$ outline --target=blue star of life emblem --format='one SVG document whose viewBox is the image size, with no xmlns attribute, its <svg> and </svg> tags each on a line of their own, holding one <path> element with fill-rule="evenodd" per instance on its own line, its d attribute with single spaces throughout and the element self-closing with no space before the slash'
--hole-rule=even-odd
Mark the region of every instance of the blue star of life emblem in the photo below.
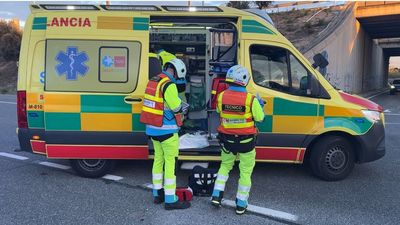
<svg viewBox="0 0 400 225">
<path fill-rule="evenodd" d="M 59 63 L 55 68 L 59 76 L 66 74 L 66 80 L 77 80 L 78 76 L 78 74 L 82 76 L 85 76 L 89 69 L 85 64 L 85 62 L 89 59 L 87 54 L 84 52 L 78 52 L 78 48 L 69 46 L 66 51 L 66 52 L 61 51 L 56 55 L 56 59 Z"/>
<path fill-rule="evenodd" d="M 114 59 L 113 61 L 112 57 L 108 56 L 104 56 L 102 60 L 102 64 L 106 67 L 111 67 L 114 63 Z"/>
</svg>

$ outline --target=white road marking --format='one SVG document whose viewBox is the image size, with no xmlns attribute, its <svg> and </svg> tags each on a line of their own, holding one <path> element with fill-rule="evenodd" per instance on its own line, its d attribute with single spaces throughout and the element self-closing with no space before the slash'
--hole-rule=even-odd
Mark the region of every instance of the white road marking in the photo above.
<svg viewBox="0 0 400 225">
<path fill-rule="evenodd" d="M 288 213 L 267 208 L 252 205 L 248 204 L 247 211 L 260 215 L 261 215 L 289 222 L 294 222 L 298 221 L 298 216 Z M 231 208 L 236 208 L 236 204 L 235 201 L 223 199 L 222 204 L 224 206 L 233 207 Z"/>
<path fill-rule="evenodd" d="M 13 102 L 1 101 L 0 102 L 0 103 L 7 104 L 12 104 L 16 105 L 18 103 Z"/>
<path fill-rule="evenodd" d="M 186 170 L 191 170 L 196 166 L 200 166 L 204 168 L 208 168 L 209 164 L 209 163 L 193 162 L 184 162 L 183 164 L 182 162 L 181 169 Z"/>
<path fill-rule="evenodd" d="M 5 157 L 21 160 L 26 160 L 30 158 L 22 156 L 21 156 L 9 153 L 1 152 L 0 151 L 0 155 Z"/>
<path fill-rule="evenodd" d="M 40 165 L 42 165 L 46 166 L 60 169 L 67 170 L 71 168 L 70 166 L 67 166 L 60 164 L 49 162 L 43 161 L 45 162 L 39 162 Z"/>
<path fill-rule="evenodd" d="M 123 177 L 109 174 L 107 174 L 102 177 L 102 178 L 115 181 L 118 181 L 123 179 Z"/>
<path fill-rule="evenodd" d="M 400 125 L 400 123 L 384 123 L 387 125 Z"/>
<path fill-rule="evenodd" d="M 388 113 L 392 112 L 388 109 L 384 110 L 384 113 Z"/>
<path fill-rule="evenodd" d="M 143 188 L 152 190 L 153 189 L 153 185 L 150 183 L 144 183 L 146 184 L 142 184 L 141 187 L 143 187 Z"/>
<path fill-rule="evenodd" d="M 400 114 L 392 113 L 385 113 L 385 116 L 400 116 Z"/>
</svg>

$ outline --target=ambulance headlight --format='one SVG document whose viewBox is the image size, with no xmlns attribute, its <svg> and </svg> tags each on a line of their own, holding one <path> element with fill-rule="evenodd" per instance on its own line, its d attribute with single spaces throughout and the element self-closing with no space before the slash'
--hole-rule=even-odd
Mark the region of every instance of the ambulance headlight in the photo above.
<svg viewBox="0 0 400 225">
<path fill-rule="evenodd" d="M 380 112 L 371 110 L 362 110 L 362 114 L 363 113 L 365 118 L 369 120 L 371 122 L 375 123 L 380 121 Z"/>
</svg>

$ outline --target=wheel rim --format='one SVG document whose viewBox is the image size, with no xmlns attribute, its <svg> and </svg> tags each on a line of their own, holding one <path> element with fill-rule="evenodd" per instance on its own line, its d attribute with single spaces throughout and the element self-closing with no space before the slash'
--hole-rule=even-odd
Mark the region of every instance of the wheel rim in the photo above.
<svg viewBox="0 0 400 225">
<path fill-rule="evenodd" d="M 82 160 L 78 160 L 79 165 L 84 169 L 88 171 L 95 171 L 100 169 L 105 165 L 106 161 L 107 160 L 95 159 L 84 159 Z"/>
<path fill-rule="evenodd" d="M 326 164 L 331 170 L 336 171 L 343 169 L 345 167 L 347 160 L 347 156 L 344 151 L 342 147 L 338 146 L 337 146 L 330 148 L 326 155 L 325 160 Z"/>
</svg>

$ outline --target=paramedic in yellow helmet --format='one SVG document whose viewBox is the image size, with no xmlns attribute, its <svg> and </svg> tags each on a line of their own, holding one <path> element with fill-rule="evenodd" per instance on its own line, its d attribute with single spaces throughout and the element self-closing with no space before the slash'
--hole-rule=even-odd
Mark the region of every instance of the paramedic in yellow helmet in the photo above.
<svg viewBox="0 0 400 225">
<path fill-rule="evenodd" d="M 179 152 L 179 142 L 178 133 L 179 129 L 182 124 L 182 112 L 185 110 L 181 100 L 178 96 L 178 91 L 175 83 L 177 79 L 184 78 L 186 74 L 186 65 L 179 59 L 174 59 L 166 63 L 161 74 L 155 76 L 149 80 L 146 88 L 140 121 L 146 125 L 146 133 L 152 141 L 154 148 L 154 161 L 152 171 L 152 178 L 154 203 L 159 204 L 165 202 L 165 210 L 182 209 L 190 208 L 190 202 L 179 202 L 176 193 L 175 162 Z"/>
<path fill-rule="evenodd" d="M 157 54 L 161 62 L 162 66 L 166 66 L 164 65 L 173 59 L 178 58 L 173 54 L 168 52 L 163 49 L 162 49 L 160 50 L 159 50 Z"/>
<path fill-rule="evenodd" d="M 248 203 L 248 199 L 251 186 L 251 177 L 255 163 L 255 158 L 256 154 L 255 149 L 257 130 L 255 126 L 255 121 L 260 122 L 264 120 L 264 113 L 263 109 L 264 103 L 262 99 L 251 94 L 246 91 L 246 87 L 249 81 L 250 76 L 246 68 L 239 65 L 235 65 L 228 70 L 225 81 L 229 84 L 229 88 L 218 95 L 217 102 L 217 111 L 220 115 L 220 125 L 218 128 L 218 137 L 222 148 L 221 155 L 221 163 L 215 183 L 211 201 L 212 205 L 220 207 L 225 187 L 230 172 L 237 157 L 240 161 L 239 167 L 240 173 L 239 183 L 236 197 L 236 213 L 240 215 L 245 213 Z"/>
</svg>

